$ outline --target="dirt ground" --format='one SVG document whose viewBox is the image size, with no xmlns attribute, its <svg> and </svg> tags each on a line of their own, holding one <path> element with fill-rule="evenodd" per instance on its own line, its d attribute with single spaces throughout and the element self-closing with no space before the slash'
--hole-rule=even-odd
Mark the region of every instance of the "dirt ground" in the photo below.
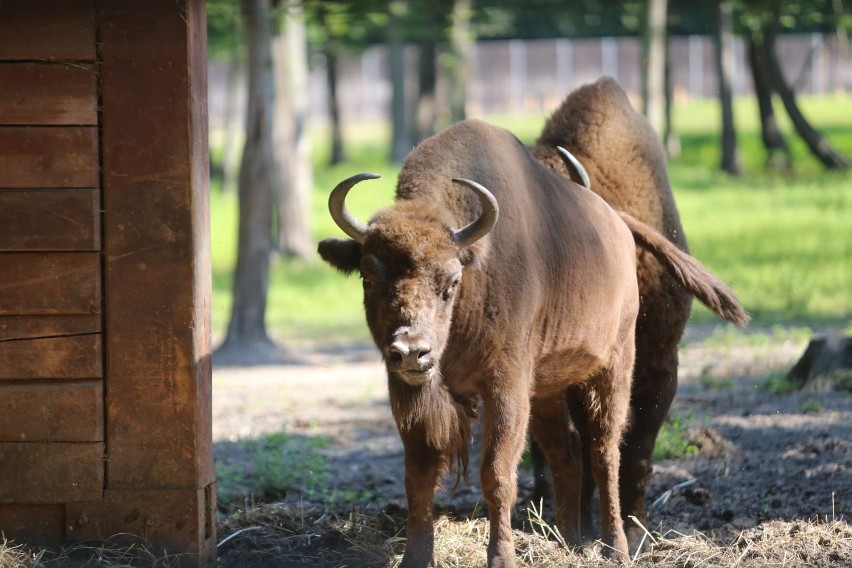
<svg viewBox="0 0 852 568">
<path fill-rule="evenodd" d="M 729 336 L 711 328 L 688 329 L 681 351 L 681 384 L 673 409 L 687 437 L 699 450 L 686 457 L 657 461 L 648 497 L 652 530 L 692 534 L 695 530 L 720 540 L 774 519 L 850 518 L 852 510 L 852 394 L 800 392 L 776 396 L 760 386 L 770 376 L 781 376 L 802 354 L 808 338 L 780 331 L 752 330 L 752 337 Z M 299 361 L 289 365 L 263 367 L 214 369 L 214 438 L 217 464 L 234 459 L 235 442 L 276 432 L 307 438 L 325 437 L 330 441 L 319 450 L 326 458 L 331 492 L 361 494 L 358 506 L 367 513 L 395 505 L 404 506 L 403 454 L 387 401 L 385 376 L 378 356 L 368 344 L 323 351 L 308 347 L 299 351 Z M 474 466 L 470 486 L 463 485 L 453 494 L 439 493 L 437 502 L 463 513 L 484 514 Z M 519 511 L 528 504 L 533 481 L 530 469 L 520 471 Z M 288 493 L 286 501 L 305 502 L 312 498 L 296 490 Z"/>
</svg>

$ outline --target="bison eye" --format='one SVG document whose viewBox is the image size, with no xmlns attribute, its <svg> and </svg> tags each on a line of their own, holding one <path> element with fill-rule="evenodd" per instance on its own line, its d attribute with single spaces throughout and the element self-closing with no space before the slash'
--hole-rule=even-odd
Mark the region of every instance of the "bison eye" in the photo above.
<svg viewBox="0 0 852 568">
<path fill-rule="evenodd" d="M 453 280 L 449 286 L 445 288 L 441 294 L 442 301 L 448 301 L 452 297 L 456 290 L 461 279 L 457 277 L 453 279 Z"/>
<path fill-rule="evenodd" d="M 362 274 L 361 276 L 362 282 L 363 287 L 365 291 L 371 289 L 373 285 L 372 281 Z"/>
</svg>

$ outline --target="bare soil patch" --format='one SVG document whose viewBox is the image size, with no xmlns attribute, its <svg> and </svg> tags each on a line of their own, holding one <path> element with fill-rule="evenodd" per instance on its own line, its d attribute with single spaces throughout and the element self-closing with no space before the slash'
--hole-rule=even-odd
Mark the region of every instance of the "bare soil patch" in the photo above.
<svg viewBox="0 0 852 568">
<path fill-rule="evenodd" d="M 808 339 L 768 333 L 766 341 L 752 341 L 691 329 L 681 351 L 681 385 L 672 410 L 690 445 L 689 455 L 657 461 L 648 497 L 653 534 L 666 536 L 652 552 L 659 555 L 678 533 L 720 548 L 711 554 L 718 556 L 732 546 L 740 546 L 740 565 L 767 565 L 766 556 L 755 555 L 757 541 L 769 549 L 789 547 L 787 565 L 852 565 L 852 535 L 846 522 L 852 509 L 852 395 L 843 392 L 772 394 L 760 386 L 770 377 L 788 369 L 802 353 Z M 240 454 L 241 442 L 283 431 L 294 440 L 323 439 L 315 450 L 324 457 L 325 476 L 319 492 L 311 471 L 292 485 L 275 506 L 255 508 L 250 503 L 234 516 L 222 517 L 220 541 L 243 529 L 222 546 L 222 566 L 238 566 L 259 543 L 265 525 L 285 527 L 294 514 L 313 523 L 314 537 L 301 535 L 306 565 L 340 565 L 340 558 L 352 557 L 351 565 L 388 565 L 401 549 L 404 524 L 403 452 L 388 407 L 384 372 L 377 354 L 367 346 L 322 353 L 306 349 L 298 365 L 214 369 L 214 436 L 217 465 L 246 458 Z M 470 487 L 463 484 L 454 494 L 444 491 L 437 496 L 438 507 L 458 523 L 474 523 L 473 533 L 482 534 L 485 512 L 473 464 Z M 519 534 L 536 529 L 526 513 L 533 483 L 530 469 L 521 468 L 517 514 Z M 794 550 L 801 535 L 817 526 L 826 528 L 823 556 L 800 555 Z M 374 533 L 379 552 L 362 552 L 346 530 Z M 274 554 L 257 564 L 275 566 Z M 694 565 L 687 561 L 670 565 Z"/>
</svg>

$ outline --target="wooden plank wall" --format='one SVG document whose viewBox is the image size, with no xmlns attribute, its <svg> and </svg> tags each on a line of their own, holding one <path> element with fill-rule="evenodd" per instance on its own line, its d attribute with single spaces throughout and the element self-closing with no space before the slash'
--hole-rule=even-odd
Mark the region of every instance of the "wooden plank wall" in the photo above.
<svg viewBox="0 0 852 568">
<path fill-rule="evenodd" d="M 50 544 L 124 533 L 144 535 L 155 548 L 185 554 L 183 564 L 205 566 L 215 561 L 215 489 L 211 445 L 209 299 L 210 286 L 206 90 L 206 18 L 203 0 L 131 0 L 111 3 L 92 0 L 0 0 L 0 532 L 21 542 Z"/>
<path fill-rule="evenodd" d="M 0 520 L 6 533 L 31 525 L 41 527 L 38 534 L 48 541 L 60 540 L 64 533 L 52 534 L 45 527 L 56 527 L 52 519 L 39 524 L 36 519 L 60 516 L 62 503 L 102 498 L 104 479 L 104 397 L 99 159 L 94 15 L 91 0 L 56 3 L 39 0 L 31 3 L 7 2 L 0 4 Z"/>
</svg>

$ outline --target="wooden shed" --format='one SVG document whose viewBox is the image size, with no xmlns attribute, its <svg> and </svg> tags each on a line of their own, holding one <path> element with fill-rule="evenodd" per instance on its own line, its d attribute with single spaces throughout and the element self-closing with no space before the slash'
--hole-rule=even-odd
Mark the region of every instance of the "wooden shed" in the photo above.
<svg viewBox="0 0 852 568">
<path fill-rule="evenodd" d="M 189 554 L 189 564 L 209 565 L 215 558 L 215 487 L 211 451 L 210 292 L 205 9 L 203 0 L 5 0 L 0 3 L 0 532 L 22 544 L 53 544 L 108 537 L 122 532 L 145 537 L 157 549 Z"/>
</svg>

